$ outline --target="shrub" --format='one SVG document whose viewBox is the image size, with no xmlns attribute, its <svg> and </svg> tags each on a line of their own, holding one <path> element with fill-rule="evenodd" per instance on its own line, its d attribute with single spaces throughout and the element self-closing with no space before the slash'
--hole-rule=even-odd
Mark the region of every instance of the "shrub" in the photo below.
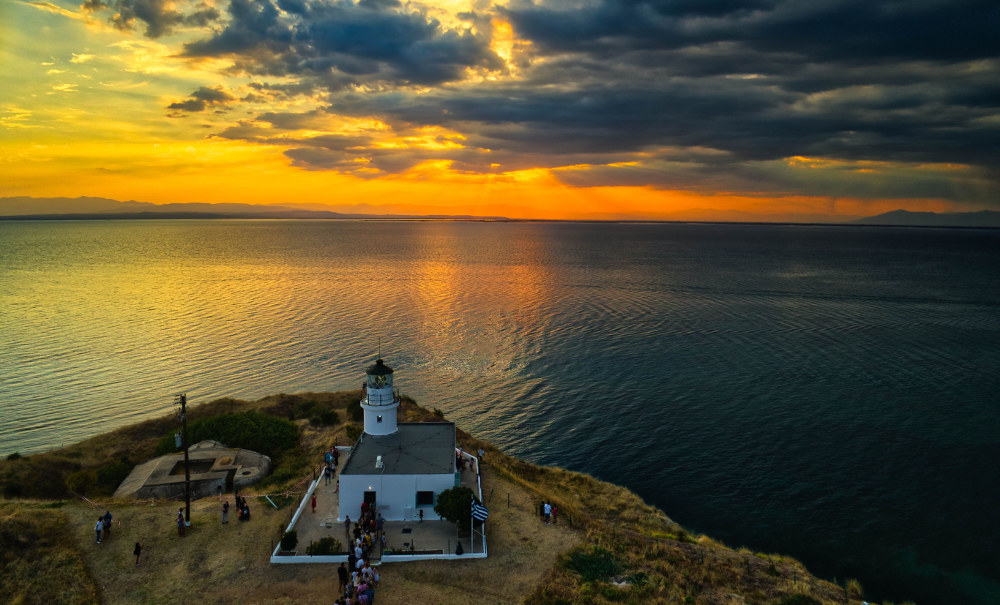
<svg viewBox="0 0 1000 605">
<path fill-rule="evenodd" d="M 96 493 L 107 494 L 112 494 L 132 470 L 133 466 L 126 458 L 122 460 L 113 461 L 102 466 L 96 469 L 95 482 Z"/>
<path fill-rule="evenodd" d="M 22 457 L 18 452 L 13 452 L 15 453 L 12 453 L 7 456 L 7 460 L 16 460 Z"/>
<path fill-rule="evenodd" d="M 86 469 L 74 472 L 66 476 L 65 481 L 66 487 L 71 491 L 85 496 L 88 492 L 92 493 L 97 484 L 97 472 L 93 469 Z"/>
<path fill-rule="evenodd" d="M 298 402 L 295 408 L 294 419 L 300 419 L 307 418 L 311 424 L 319 426 L 326 426 L 339 424 L 340 420 L 338 414 L 327 406 L 312 399 L 306 399 Z"/>
<path fill-rule="evenodd" d="M 352 402 L 347 405 L 346 410 L 347 416 L 350 421 L 359 422 L 363 421 L 364 417 L 364 410 L 358 402 Z"/>
<path fill-rule="evenodd" d="M 568 569 L 579 574 L 585 582 L 596 581 L 604 581 L 621 572 L 621 567 L 612 553 L 601 547 L 595 547 L 589 552 L 577 549 L 570 553 L 565 565 Z"/>
<path fill-rule="evenodd" d="M 345 432 L 347 436 L 350 441 L 355 442 L 359 438 L 363 431 L 363 430 L 360 426 L 353 424 L 346 424 L 345 427 Z"/>
<path fill-rule="evenodd" d="M 437 501 L 434 505 L 434 511 L 446 520 L 456 523 L 460 531 L 469 531 L 471 519 L 471 502 L 474 497 L 472 490 L 464 486 L 459 486 L 444 491 L 438 494 Z"/>
<path fill-rule="evenodd" d="M 296 530 L 291 530 L 284 533 L 280 541 L 281 549 L 284 551 L 290 551 L 294 550 L 298 543 L 297 532 Z"/>
<path fill-rule="evenodd" d="M 333 555 L 343 553 L 343 548 L 341 542 L 331 536 L 327 536 L 320 539 L 319 541 L 312 543 L 307 547 L 306 554 L 315 556 L 322 555 Z"/>
<path fill-rule="evenodd" d="M 257 412 L 249 411 L 236 414 L 226 414 L 192 421 L 188 427 L 190 445 L 206 439 L 216 440 L 230 447 L 249 449 L 273 457 L 296 444 L 298 439 L 298 430 L 293 422 Z M 163 437 L 157 447 L 157 455 L 176 452 L 175 429 Z"/>
</svg>

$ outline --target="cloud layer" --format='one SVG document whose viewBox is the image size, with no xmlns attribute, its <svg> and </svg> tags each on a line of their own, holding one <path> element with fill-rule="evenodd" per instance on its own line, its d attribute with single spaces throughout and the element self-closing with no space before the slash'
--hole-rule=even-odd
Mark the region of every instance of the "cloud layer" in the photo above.
<svg viewBox="0 0 1000 605">
<path fill-rule="evenodd" d="M 227 60 L 227 73 L 255 80 L 240 93 L 204 86 L 167 108 L 174 113 L 195 113 L 246 102 L 253 115 L 216 133 L 220 137 L 282 146 L 293 164 L 312 170 L 333 170 L 368 178 L 404 173 L 430 161 L 459 173 L 492 174 L 542 167 L 572 186 L 626 185 L 722 192 L 945 199 L 962 203 L 997 204 L 1000 151 L 1000 4 L 979 0 L 899 2 L 820 0 L 813 2 L 712 0 L 521 0 L 444 17 L 440 8 L 390 0 L 231 0 L 222 12 L 198 3 L 181 10 L 162 0 L 89 0 L 91 10 L 114 11 L 113 22 L 122 28 L 143 25 L 147 36 L 159 37 L 181 26 L 210 25 L 178 52 L 190 60 Z M 312 100 L 310 110 L 252 109 L 262 100 Z"/>
</svg>

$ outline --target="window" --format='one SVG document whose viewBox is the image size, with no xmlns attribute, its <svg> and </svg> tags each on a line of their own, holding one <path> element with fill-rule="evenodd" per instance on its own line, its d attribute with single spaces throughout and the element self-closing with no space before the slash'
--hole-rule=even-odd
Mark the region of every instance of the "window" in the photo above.
<svg viewBox="0 0 1000 605">
<path fill-rule="evenodd" d="M 377 417 L 377 423 L 381 423 L 382 421 L 382 417 L 383 416 L 379 415 Z"/>
<path fill-rule="evenodd" d="M 416 495 L 416 502 L 417 506 L 432 506 L 434 503 L 434 491 L 418 491 Z"/>
</svg>

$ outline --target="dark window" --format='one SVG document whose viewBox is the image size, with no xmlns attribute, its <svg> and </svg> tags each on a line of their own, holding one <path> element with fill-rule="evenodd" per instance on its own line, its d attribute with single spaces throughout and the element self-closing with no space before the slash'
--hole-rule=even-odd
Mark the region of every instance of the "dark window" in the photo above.
<svg viewBox="0 0 1000 605">
<path fill-rule="evenodd" d="M 379 415 L 377 417 L 377 422 L 380 423 L 382 422 L 382 417 L 383 416 Z"/>
<path fill-rule="evenodd" d="M 418 491 L 417 493 L 416 502 L 417 506 L 430 506 L 434 504 L 434 491 Z"/>
</svg>

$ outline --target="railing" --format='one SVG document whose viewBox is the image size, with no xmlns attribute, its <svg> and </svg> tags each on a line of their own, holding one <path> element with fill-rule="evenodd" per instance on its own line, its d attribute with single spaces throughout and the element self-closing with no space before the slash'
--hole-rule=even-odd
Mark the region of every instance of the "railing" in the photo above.
<svg viewBox="0 0 1000 605">
<path fill-rule="evenodd" d="M 365 389 L 363 393 L 362 403 L 371 406 L 387 406 L 392 405 L 400 400 L 400 394 L 398 388 L 394 388 L 390 394 L 374 393 Z"/>
</svg>

